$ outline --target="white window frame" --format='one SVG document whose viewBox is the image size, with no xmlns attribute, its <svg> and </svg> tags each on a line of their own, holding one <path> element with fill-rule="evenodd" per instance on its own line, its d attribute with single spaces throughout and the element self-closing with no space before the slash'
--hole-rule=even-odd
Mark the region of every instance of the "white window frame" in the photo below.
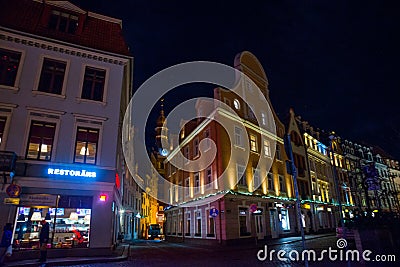
<svg viewBox="0 0 400 267">
<path fill-rule="evenodd" d="M 201 209 L 198 209 L 194 211 L 195 217 L 195 221 L 194 237 L 197 238 L 201 238 L 203 234 L 203 229 L 202 214 Z M 200 233 L 197 232 L 198 226 L 198 219 L 200 219 Z M 201 235 L 198 235 L 199 234 Z"/>
<path fill-rule="evenodd" d="M 283 191 L 283 193 L 287 193 L 286 183 L 284 175 L 279 175 L 279 190 L 282 194 Z"/>
<path fill-rule="evenodd" d="M 77 131 L 78 127 L 81 127 L 97 129 L 99 130 L 99 138 L 97 146 L 96 163 L 96 164 L 92 166 L 100 166 L 101 164 L 101 159 L 103 136 L 104 127 L 104 123 L 107 119 L 108 118 L 101 117 L 84 115 L 80 114 L 73 114 L 75 118 L 74 122 L 73 139 L 73 143 L 71 144 L 70 157 L 70 162 L 72 163 L 74 162 L 75 148 L 76 143 Z M 78 121 L 81 120 L 83 121 Z M 87 122 L 82 122 L 85 121 Z"/>
<path fill-rule="evenodd" d="M 187 177 L 185 180 L 185 197 L 189 197 L 190 195 L 190 187 L 191 189 L 190 182 L 190 177 Z"/>
<path fill-rule="evenodd" d="M 250 151 L 254 152 L 258 152 L 258 143 L 257 136 L 254 134 L 249 134 L 250 147 Z M 254 150 L 253 147 L 253 143 L 254 145 Z M 251 139 L 254 138 L 254 140 Z"/>
<path fill-rule="evenodd" d="M 40 57 L 39 61 L 39 65 L 36 76 L 35 80 L 34 89 L 32 90 L 32 94 L 35 95 L 43 95 L 53 97 L 61 98 L 65 99 L 66 97 L 66 90 L 68 82 L 69 73 L 70 67 L 70 63 L 71 65 L 70 59 L 55 57 L 51 55 L 47 55 L 42 54 Z M 43 67 L 44 61 L 45 59 L 49 59 L 66 63 L 66 67 L 65 68 L 63 84 L 61 93 L 60 95 L 46 92 L 39 91 L 38 89 L 40 81 L 41 74 Z"/>
<path fill-rule="evenodd" d="M 6 118 L 6 122 L 5 125 L 2 139 L 0 145 L 0 150 L 6 150 L 6 145 L 10 128 L 13 111 L 17 106 L 18 105 L 6 104 L 0 103 L 0 116 Z"/>
<path fill-rule="evenodd" d="M 87 64 L 83 64 L 82 66 L 81 75 L 81 79 L 79 85 L 78 95 L 76 99 L 78 103 L 84 102 L 105 105 L 107 104 L 108 94 L 110 68 L 103 65 Z M 86 67 L 88 67 L 105 70 L 106 74 L 104 82 L 103 98 L 102 101 L 98 101 L 94 100 L 86 99 L 81 98 L 83 89 L 84 80 Z"/>
<path fill-rule="evenodd" d="M 264 139 L 263 142 L 263 147 L 264 157 L 268 157 L 271 158 L 271 148 L 270 141 L 268 139 Z"/>
<path fill-rule="evenodd" d="M 212 175 L 212 169 L 213 168 L 209 167 L 204 170 L 205 176 L 204 174 L 205 180 L 205 186 L 207 189 L 211 188 L 213 183 L 214 183 Z M 208 171 L 210 171 L 210 174 L 208 174 Z M 209 181 L 210 179 L 210 183 Z"/>
<path fill-rule="evenodd" d="M 199 148 L 199 137 L 195 137 L 197 138 L 194 138 L 193 143 L 193 158 L 197 158 L 198 157 L 200 153 Z"/>
<path fill-rule="evenodd" d="M 257 190 L 261 185 L 261 182 L 260 169 L 256 168 L 253 168 L 253 191 Z M 256 186 L 257 185 L 259 186 Z"/>
<path fill-rule="evenodd" d="M 236 164 L 236 168 L 237 180 L 238 185 L 245 186 L 247 186 L 247 180 L 246 171 L 246 167 L 244 165 Z M 243 169 L 244 171 L 243 170 L 243 174 L 241 177 L 240 174 L 241 170 L 239 169 Z"/>
<path fill-rule="evenodd" d="M 269 172 L 268 171 L 267 178 L 267 187 L 268 191 L 274 191 L 274 178 L 273 173 Z M 271 186 L 272 184 L 271 189 L 269 185 L 270 185 L 269 181 L 271 181 Z"/>
<path fill-rule="evenodd" d="M 242 147 L 243 147 L 243 129 L 237 126 L 234 126 L 235 145 L 235 146 Z"/>
<path fill-rule="evenodd" d="M 28 148 L 30 127 L 31 127 L 32 121 L 39 121 L 44 122 L 55 123 L 56 127 L 54 136 L 53 145 L 50 162 L 54 162 L 57 154 L 58 142 L 59 132 L 61 121 L 61 116 L 67 112 L 62 111 L 58 111 L 31 107 L 27 107 L 28 113 L 27 121 L 26 122 L 24 140 L 24 144 L 21 149 L 20 154 L 25 156 Z M 33 161 L 37 162 L 36 160 L 26 159 L 28 161 Z"/>
<path fill-rule="evenodd" d="M 22 49 L 17 48 L 10 46 L 6 46 L 2 44 L 0 44 L 0 48 L 14 52 L 21 53 L 20 61 L 19 64 L 15 81 L 13 86 L 1 85 L 0 84 L 0 89 L 4 89 L 11 90 L 17 92 L 19 91 L 21 76 L 22 71 L 24 64 L 26 53 L 26 51 Z"/>
<path fill-rule="evenodd" d="M 201 181 L 200 172 L 196 172 L 194 175 L 194 181 L 193 185 L 194 191 L 193 189 L 194 193 L 194 194 L 198 194 L 200 193 Z M 197 182 L 198 180 L 198 184 L 197 186 Z"/>
</svg>

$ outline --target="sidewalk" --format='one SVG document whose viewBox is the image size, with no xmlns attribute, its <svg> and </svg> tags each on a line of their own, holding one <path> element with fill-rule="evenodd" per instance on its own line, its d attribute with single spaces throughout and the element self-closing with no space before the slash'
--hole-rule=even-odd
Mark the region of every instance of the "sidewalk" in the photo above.
<svg viewBox="0 0 400 267">
<path fill-rule="evenodd" d="M 27 267 L 48 266 L 71 265 L 83 264 L 98 263 L 100 262 L 103 263 L 121 261 L 125 260 L 129 257 L 130 245 L 128 244 L 123 244 L 117 248 L 118 252 L 119 252 L 117 256 L 99 257 L 75 257 L 53 258 L 48 258 L 46 263 L 40 263 L 36 260 L 38 259 L 30 260 L 15 261 L 9 262 L 5 262 L 4 267 L 13 267 L 22 266 Z"/>
</svg>

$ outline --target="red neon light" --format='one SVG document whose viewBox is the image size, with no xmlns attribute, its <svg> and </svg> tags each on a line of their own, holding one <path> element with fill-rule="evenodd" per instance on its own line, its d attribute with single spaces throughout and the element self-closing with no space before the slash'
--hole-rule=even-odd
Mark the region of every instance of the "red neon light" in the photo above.
<svg viewBox="0 0 400 267">
<path fill-rule="evenodd" d="M 100 195 L 99 200 L 104 202 L 105 200 L 106 202 L 107 196 L 106 195 Z"/>
<path fill-rule="evenodd" d="M 120 185 L 120 179 L 118 173 L 116 173 L 115 178 L 115 182 L 117 189 L 121 189 L 120 188 L 121 183 Z"/>
</svg>

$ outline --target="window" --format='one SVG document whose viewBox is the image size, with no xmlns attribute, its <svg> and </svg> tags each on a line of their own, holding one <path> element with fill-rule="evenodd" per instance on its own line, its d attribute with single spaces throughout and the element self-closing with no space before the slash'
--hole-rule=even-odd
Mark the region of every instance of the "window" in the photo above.
<svg viewBox="0 0 400 267">
<path fill-rule="evenodd" d="M 264 155 L 268 157 L 272 157 L 271 156 L 270 141 L 265 139 L 264 140 Z"/>
<path fill-rule="evenodd" d="M 198 156 L 199 156 L 199 141 L 198 137 L 194 139 L 193 144 L 193 156 L 194 158 Z"/>
<path fill-rule="evenodd" d="M 190 177 L 189 177 L 185 179 L 185 195 L 187 198 L 190 194 Z"/>
<path fill-rule="evenodd" d="M 196 216 L 196 231 L 195 236 L 201 236 L 201 227 L 202 229 L 201 225 L 202 227 L 201 222 L 201 212 L 199 211 L 197 211 L 195 212 Z"/>
<path fill-rule="evenodd" d="M 277 160 L 281 160 L 282 158 L 281 157 L 281 153 L 280 146 L 278 143 L 276 146 L 276 158 Z"/>
<path fill-rule="evenodd" d="M 261 183 L 260 176 L 260 170 L 258 169 L 254 169 L 253 167 L 253 190 L 255 190 L 259 187 Z"/>
<path fill-rule="evenodd" d="M 56 123 L 51 123 L 36 121 L 32 121 L 31 123 L 28 141 L 28 146 L 26 154 L 26 158 L 29 159 L 40 160 L 44 160 L 51 161 L 51 156 L 56 127 Z"/>
<path fill-rule="evenodd" d="M 61 95 L 62 91 L 65 73 L 66 67 L 66 62 L 59 61 L 51 59 L 45 58 L 43 62 L 38 89 L 38 91 L 44 92 Z"/>
<path fill-rule="evenodd" d="M 4 139 L 5 125 L 6 125 L 7 117 L 0 116 L 0 148 Z"/>
<path fill-rule="evenodd" d="M 230 107 L 231 106 L 231 102 L 230 99 L 226 98 L 224 98 L 224 103 Z"/>
<path fill-rule="evenodd" d="M 272 173 L 268 173 L 267 175 L 268 181 L 268 189 L 269 191 L 273 191 L 274 190 L 274 186 L 273 175 Z"/>
<path fill-rule="evenodd" d="M 206 187 L 209 188 L 211 187 L 212 183 L 212 172 L 211 168 L 207 168 L 205 172 L 206 172 L 206 176 L 205 174 L 206 180 Z"/>
<path fill-rule="evenodd" d="M 186 229 L 185 229 L 186 231 L 185 235 L 188 236 L 190 236 L 191 230 L 191 214 L 189 211 L 187 214 L 187 218 Z"/>
<path fill-rule="evenodd" d="M 265 127 L 266 123 L 266 116 L 264 112 L 262 112 L 261 115 L 261 119 L 262 125 L 264 125 Z"/>
<path fill-rule="evenodd" d="M 240 108 L 240 103 L 238 99 L 234 99 L 234 103 L 233 101 L 235 109 L 239 110 Z"/>
<path fill-rule="evenodd" d="M 194 174 L 194 183 L 195 181 L 194 188 L 194 193 L 196 194 L 200 192 L 200 176 L 198 172 Z"/>
<path fill-rule="evenodd" d="M 209 216 L 207 224 L 208 234 L 207 232 L 207 237 L 214 237 L 215 235 L 215 221 L 214 217 L 210 216 Z"/>
<path fill-rule="evenodd" d="M 21 58 L 21 53 L 8 50 L 0 48 L 0 85 L 4 85 L 14 87 L 15 85 L 18 70 Z"/>
<path fill-rule="evenodd" d="M 185 163 L 189 163 L 189 146 L 185 146 L 187 147 L 184 147 L 184 158 L 185 156 L 184 161 Z"/>
<path fill-rule="evenodd" d="M 204 138 L 203 142 L 205 143 L 204 150 L 205 151 L 206 151 L 211 148 L 210 132 L 210 130 L 208 129 L 204 131 Z"/>
<path fill-rule="evenodd" d="M 81 98 L 83 99 L 87 99 L 97 101 L 103 101 L 103 97 L 105 82 L 106 70 L 99 69 L 91 67 L 86 67 L 85 72 Z"/>
<path fill-rule="evenodd" d="M 237 165 L 237 170 L 238 184 L 241 185 L 246 186 L 247 184 L 246 171 L 245 166 L 241 165 Z"/>
<path fill-rule="evenodd" d="M 74 162 L 79 163 L 96 164 L 97 150 L 98 143 L 99 139 L 99 130 L 90 128 L 78 127 L 77 132 L 76 138 L 75 153 L 75 157 Z"/>
<path fill-rule="evenodd" d="M 252 234 L 248 231 L 247 224 L 247 218 L 248 208 L 240 207 L 239 208 L 239 228 L 240 236 L 249 236 Z"/>
<path fill-rule="evenodd" d="M 54 10 L 52 10 L 51 13 L 48 26 L 51 29 L 59 31 L 74 34 L 78 26 L 78 17 L 74 15 Z"/>
<path fill-rule="evenodd" d="M 282 192 L 286 192 L 286 189 L 284 177 L 283 175 L 279 175 L 279 181 L 280 191 Z"/>
<path fill-rule="evenodd" d="M 255 135 L 251 134 L 250 135 L 250 147 L 251 151 L 256 152 L 258 151 L 257 146 L 257 137 Z"/>
<path fill-rule="evenodd" d="M 234 128 L 235 144 L 236 145 L 242 147 L 243 147 L 243 133 L 242 129 L 236 126 Z"/>
</svg>

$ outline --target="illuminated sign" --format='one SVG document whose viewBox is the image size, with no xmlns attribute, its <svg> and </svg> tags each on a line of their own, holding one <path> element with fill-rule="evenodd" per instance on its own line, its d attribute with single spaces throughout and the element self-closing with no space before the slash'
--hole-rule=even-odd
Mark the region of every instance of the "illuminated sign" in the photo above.
<svg viewBox="0 0 400 267">
<path fill-rule="evenodd" d="M 96 172 L 89 172 L 85 170 L 75 170 L 61 169 L 55 168 L 57 169 L 52 168 L 48 168 L 47 173 L 47 174 L 52 175 L 66 176 L 87 177 L 96 177 Z"/>
</svg>

